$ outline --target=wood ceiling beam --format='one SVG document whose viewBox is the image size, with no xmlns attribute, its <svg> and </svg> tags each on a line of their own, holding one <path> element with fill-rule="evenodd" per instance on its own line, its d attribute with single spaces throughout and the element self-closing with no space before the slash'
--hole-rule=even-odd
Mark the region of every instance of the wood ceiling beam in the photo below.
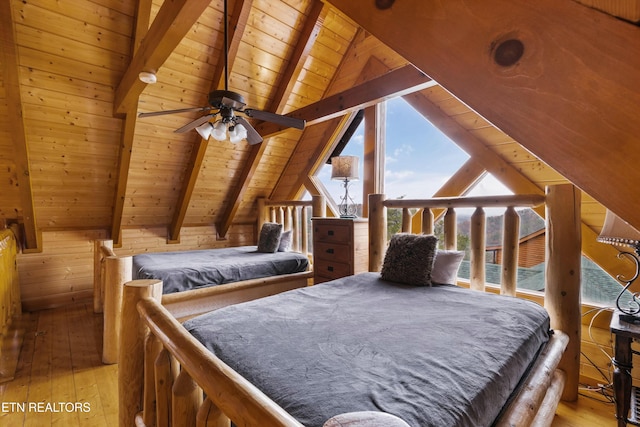
<svg viewBox="0 0 640 427">
<path fill-rule="evenodd" d="M 178 198 L 178 202 L 171 221 L 168 232 L 168 243 L 180 243 L 180 233 L 204 160 L 209 141 L 201 138 L 199 134 L 195 132 L 195 139 L 190 159 L 186 169 L 186 175 L 183 181 L 184 183 Z M 229 17 L 228 34 L 229 41 L 228 58 L 228 67 L 231 71 L 245 29 L 247 24 L 253 0 L 237 0 L 234 4 L 233 11 Z M 221 57 L 214 71 L 210 91 L 225 87 L 225 60 Z M 224 44 L 221 49 L 224 50 Z"/>
<path fill-rule="evenodd" d="M 287 114 L 287 116 L 306 120 L 308 126 L 327 120 L 364 108 L 374 105 L 382 101 L 424 89 L 435 84 L 431 79 L 412 65 L 407 65 L 339 93 L 332 95 L 317 102 Z M 262 122 L 256 125 L 256 130 L 265 137 L 272 136 L 287 130 L 287 128 L 270 122 Z"/>
<path fill-rule="evenodd" d="M 308 56 L 326 17 L 326 11 L 321 1 L 315 0 L 312 4 L 304 26 L 302 30 L 298 41 L 286 68 L 280 77 L 270 104 L 266 110 L 270 111 L 282 111 L 288 98 Z M 240 173 L 237 185 L 231 188 L 227 198 L 228 202 L 216 226 L 219 236 L 224 237 L 229 230 L 243 197 L 262 158 L 268 143 L 268 137 L 258 131 L 264 138 L 262 143 L 250 147 L 248 156 Z"/>
<path fill-rule="evenodd" d="M 137 118 L 136 108 L 131 108 L 131 110 L 126 113 L 123 121 L 122 134 L 120 142 L 120 147 L 118 169 L 118 178 L 114 195 L 114 199 L 111 230 L 110 236 L 115 247 L 120 247 L 122 244 L 122 234 L 121 234 L 125 200 L 135 133 L 135 129 Z M 137 5 L 136 14 L 136 20 L 134 30 L 134 41 L 132 47 L 132 54 L 135 55 L 149 29 L 149 25 L 151 13 L 152 0 L 140 0 Z M 137 96 L 136 98 L 136 106 L 137 108 Z"/>
<path fill-rule="evenodd" d="M 2 78 L 5 88 L 9 129 L 9 134 L 12 140 L 14 149 L 14 159 L 17 171 L 17 179 L 24 231 L 25 252 L 42 252 L 41 236 L 37 226 L 32 189 L 28 142 L 26 138 L 22 99 L 21 98 L 19 76 L 19 67 L 11 1 L 1 1 L 0 6 L 0 63 L 2 63 Z"/>
<path fill-rule="evenodd" d="M 454 0 L 424 4 L 418 0 L 395 2 L 391 8 L 377 9 L 373 1 L 364 6 L 350 0 L 327 0 L 361 26 L 433 78 L 485 118 L 520 143 L 535 155 L 622 218 L 640 229 L 640 212 L 631 201 L 639 199 L 640 151 L 636 148 L 640 142 L 640 90 L 637 84 L 640 56 L 628 53 L 640 51 L 640 28 L 571 1 L 540 0 L 535 2 L 523 0 L 488 0 L 481 2 Z M 606 171 L 607 179 L 595 171 Z"/>
<path fill-rule="evenodd" d="M 114 115 L 124 114 L 137 107 L 138 97 L 147 85 L 138 79 L 138 75 L 142 71 L 156 72 L 162 65 L 208 6 L 211 0 L 174 0 L 172 1 L 165 1 L 162 5 L 123 76 L 115 93 L 114 106 Z"/>
</svg>

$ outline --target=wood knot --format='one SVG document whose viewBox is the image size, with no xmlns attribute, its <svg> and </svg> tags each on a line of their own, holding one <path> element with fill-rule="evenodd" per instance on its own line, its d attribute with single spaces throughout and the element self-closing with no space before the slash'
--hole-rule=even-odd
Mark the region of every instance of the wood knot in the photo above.
<svg viewBox="0 0 640 427">
<path fill-rule="evenodd" d="M 395 1 L 396 0 L 376 0 L 376 6 L 378 9 L 383 10 L 387 9 L 391 7 Z"/>
<path fill-rule="evenodd" d="M 519 39 L 509 39 L 499 43 L 494 52 L 494 61 L 499 65 L 505 67 L 511 66 L 517 63 L 524 54 L 524 44 Z"/>
</svg>

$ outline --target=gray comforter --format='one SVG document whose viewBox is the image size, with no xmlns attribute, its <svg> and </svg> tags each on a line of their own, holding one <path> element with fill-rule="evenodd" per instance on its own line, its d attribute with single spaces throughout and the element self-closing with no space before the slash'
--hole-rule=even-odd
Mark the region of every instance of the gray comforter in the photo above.
<svg viewBox="0 0 640 427">
<path fill-rule="evenodd" d="M 240 247 L 173 252 L 163 252 L 133 255 L 133 279 L 161 279 L 163 283 L 163 290 L 164 294 L 198 288 L 234 282 L 306 271 L 309 263 L 307 256 L 296 252 L 261 253 L 256 251 L 257 246 L 244 246 Z"/>
<path fill-rule="evenodd" d="M 320 426 L 329 418 L 340 413 L 369 410 L 387 412 L 400 417 L 412 426 L 478 427 L 491 425 L 543 344 L 548 340 L 549 320 L 546 311 L 537 304 L 520 299 L 473 291 L 453 286 L 418 287 L 385 282 L 374 272 L 353 276 L 221 309 L 187 321 L 184 326 L 210 350 L 259 388 L 306 426 Z"/>
</svg>

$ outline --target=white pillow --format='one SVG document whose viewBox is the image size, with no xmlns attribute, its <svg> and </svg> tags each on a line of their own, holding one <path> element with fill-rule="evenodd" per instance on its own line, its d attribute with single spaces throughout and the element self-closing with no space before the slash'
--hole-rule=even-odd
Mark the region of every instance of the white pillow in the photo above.
<svg viewBox="0 0 640 427">
<path fill-rule="evenodd" d="M 455 285 L 457 283 L 457 279 L 459 267 L 465 255 L 464 251 L 442 250 L 438 250 L 436 253 L 435 259 L 431 274 L 432 283 L 437 284 L 451 284 Z"/>
</svg>

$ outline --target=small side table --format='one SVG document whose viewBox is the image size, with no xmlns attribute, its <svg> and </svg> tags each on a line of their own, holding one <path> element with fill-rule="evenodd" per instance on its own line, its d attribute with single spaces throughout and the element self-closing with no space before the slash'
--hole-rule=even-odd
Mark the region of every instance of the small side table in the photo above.
<svg viewBox="0 0 640 427">
<path fill-rule="evenodd" d="M 625 427 L 629 421 L 635 425 L 640 425 L 634 420 L 629 420 L 628 416 L 631 404 L 632 382 L 631 372 L 633 364 L 633 351 L 631 345 L 634 339 L 640 339 L 640 324 L 629 323 L 620 321 L 620 311 L 615 311 L 612 317 L 610 328 L 615 337 L 613 362 L 614 366 L 613 382 L 614 396 L 616 404 L 616 417 L 618 422 L 617 427 Z"/>
</svg>

